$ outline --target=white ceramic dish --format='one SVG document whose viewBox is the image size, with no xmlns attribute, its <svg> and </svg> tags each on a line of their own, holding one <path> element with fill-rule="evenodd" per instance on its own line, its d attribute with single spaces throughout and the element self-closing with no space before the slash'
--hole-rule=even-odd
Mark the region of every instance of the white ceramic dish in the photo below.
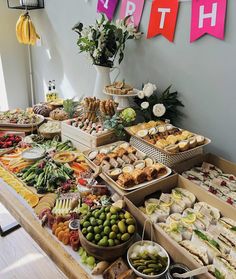
<svg viewBox="0 0 236 279">
<path fill-rule="evenodd" d="M 163 278 L 161 277 L 166 273 L 169 268 L 170 264 L 170 259 L 168 254 L 164 248 L 158 244 L 152 241 L 144 240 L 143 241 L 139 241 L 133 244 L 129 249 L 127 253 L 127 260 L 130 267 L 135 273 L 138 276 L 142 278 L 149 279 Z M 133 251 L 134 247 L 138 245 L 140 245 L 146 243 L 154 245 L 157 247 L 158 247 L 162 254 L 164 254 L 168 259 L 167 265 L 165 270 L 161 273 L 157 275 L 146 275 L 140 272 L 134 268 L 130 261 L 130 256 Z"/>
<path fill-rule="evenodd" d="M 22 158 L 28 161 L 35 161 L 40 159 L 44 157 L 45 155 L 45 151 L 41 148 L 32 148 L 28 149 L 23 152 L 22 153 Z"/>
</svg>

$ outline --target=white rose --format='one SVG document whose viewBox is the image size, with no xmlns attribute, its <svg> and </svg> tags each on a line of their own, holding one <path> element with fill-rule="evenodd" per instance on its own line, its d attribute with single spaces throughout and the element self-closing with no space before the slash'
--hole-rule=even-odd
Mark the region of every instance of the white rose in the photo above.
<svg viewBox="0 0 236 279">
<path fill-rule="evenodd" d="M 139 99 L 143 99 L 145 96 L 143 91 L 139 91 L 138 93 L 138 97 Z"/>
<path fill-rule="evenodd" d="M 142 102 L 141 105 L 142 110 L 143 109 L 147 109 L 149 107 L 149 103 L 147 102 Z"/>
<path fill-rule="evenodd" d="M 161 117 L 165 114 L 166 110 L 165 106 L 162 104 L 157 104 L 153 106 L 153 114 L 157 117 Z"/>
<path fill-rule="evenodd" d="M 156 89 L 156 85 L 150 83 L 146 83 L 148 84 L 145 84 L 143 90 L 146 97 L 150 97 L 154 92 L 157 88 Z"/>
</svg>

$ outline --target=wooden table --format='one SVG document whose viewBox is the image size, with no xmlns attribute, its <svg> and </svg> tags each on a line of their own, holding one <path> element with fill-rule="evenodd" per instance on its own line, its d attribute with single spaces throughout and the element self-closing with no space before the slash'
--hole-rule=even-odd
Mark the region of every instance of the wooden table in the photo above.
<svg viewBox="0 0 236 279">
<path fill-rule="evenodd" d="M 8 189 L 4 182 L 0 178 L 0 201 L 8 210 L 14 217 L 19 223 L 30 235 L 39 245 L 62 271 L 68 278 L 73 279 L 87 279 L 91 278 L 75 259 L 67 252 L 59 242 L 55 240 L 51 234 L 44 228 L 41 225 L 39 221 L 27 207 L 17 198 L 16 194 L 12 192 L 13 190 Z"/>
</svg>

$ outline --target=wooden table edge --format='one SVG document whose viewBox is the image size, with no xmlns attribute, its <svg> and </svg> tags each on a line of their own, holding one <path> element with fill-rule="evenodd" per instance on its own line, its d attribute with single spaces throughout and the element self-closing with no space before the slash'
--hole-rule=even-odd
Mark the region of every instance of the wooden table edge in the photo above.
<svg viewBox="0 0 236 279">
<path fill-rule="evenodd" d="M 8 190 L 7 191 L 6 186 L 2 185 L 0 187 L 0 201 L 20 224 L 38 244 L 58 267 L 68 278 L 73 279 L 91 279 L 91 278 L 75 259 L 64 249 L 62 245 L 53 238 L 46 229 L 43 228 L 37 218 L 33 216 L 31 212 Z"/>
</svg>

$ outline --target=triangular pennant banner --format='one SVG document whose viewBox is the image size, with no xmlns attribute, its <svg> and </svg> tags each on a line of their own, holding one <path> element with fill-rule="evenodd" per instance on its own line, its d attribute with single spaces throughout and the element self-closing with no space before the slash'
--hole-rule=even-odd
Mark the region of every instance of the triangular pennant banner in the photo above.
<svg viewBox="0 0 236 279">
<path fill-rule="evenodd" d="M 226 14 L 227 0 L 192 0 L 192 9 L 191 32 L 191 36 L 190 41 L 193 42 L 205 34 L 209 34 L 213 36 L 222 40 L 224 39 L 225 21 Z"/>
<path fill-rule="evenodd" d="M 131 16 L 130 18 L 130 22 L 132 22 L 136 28 L 137 26 L 138 28 L 141 19 L 145 0 L 122 0 L 121 8 L 120 13 L 120 19 L 124 19 L 127 16 Z"/>
<path fill-rule="evenodd" d="M 178 9 L 179 5 L 178 0 L 154 0 L 152 4 L 152 5 L 149 24 L 147 38 L 151 38 L 160 34 L 162 35 L 170 41 L 173 42 L 174 38 L 176 24 L 178 12 Z"/>
<path fill-rule="evenodd" d="M 118 3 L 118 0 L 98 0 L 97 7 L 97 12 L 99 13 L 103 13 L 107 15 L 105 16 L 107 16 L 109 20 L 113 20 L 112 19 L 114 15 L 115 10 Z"/>
</svg>

